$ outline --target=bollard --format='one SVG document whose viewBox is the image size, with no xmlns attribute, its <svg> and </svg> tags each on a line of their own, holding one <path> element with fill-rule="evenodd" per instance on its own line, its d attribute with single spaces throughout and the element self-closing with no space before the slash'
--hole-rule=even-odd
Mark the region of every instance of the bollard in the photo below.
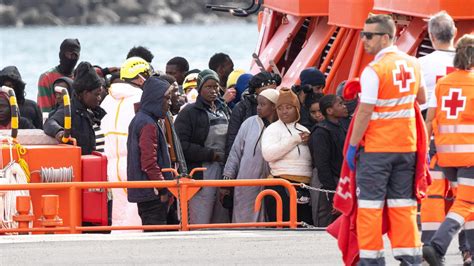
<svg viewBox="0 0 474 266">
<path fill-rule="evenodd" d="M 18 222 L 18 228 L 20 229 L 29 228 L 30 222 L 34 221 L 34 215 L 30 214 L 31 204 L 31 197 L 29 196 L 17 196 L 16 201 L 16 207 L 17 213 L 13 216 L 13 220 L 17 222 Z M 18 234 L 22 235 L 26 235 L 30 233 L 26 232 L 21 232 Z"/>
<path fill-rule="evenodd" d="M 42 227 L 52 228 L 63 225 L 63 220 L 58 216 L 59 206 L 59 196 L 57 195 L 44 195 L 43 194 L 41 203 L 42 211 L 42 215 L 39 219 L 40 223 Z M 53 232 L 50 233 L 53 234 Z"/>
</svg>

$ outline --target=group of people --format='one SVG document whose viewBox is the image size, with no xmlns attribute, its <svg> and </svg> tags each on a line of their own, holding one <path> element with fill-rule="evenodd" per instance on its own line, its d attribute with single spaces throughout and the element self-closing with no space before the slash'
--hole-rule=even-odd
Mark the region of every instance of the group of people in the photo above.
<svg viewBox="0 0 474 266">
<path fill-rule="evenodd" d="M 78 39 L 65 39 L 60 45 L 59 64 L 42 74 L 39 79 L 37 103 L 25 98 L 25 84 L 16 66 L 7 66 L 0 73 L 0 84 L 14 89 L 19 102 L 21 118 L 20 129 L 39 128 L 62 143 L 66 142 L 64 118 L 66 112 L 62 93 L 65 89 L 71 97 L 71 137 L 75 138 L 84 155 L 102 151 L 107 157 L 108 181 L 166 180 L 174 178 L 170 173 L 164 173 L 160 169 L 172 167 L 185 174 L 195 167 L 206 167 L 206 171 L 196 173 L 192 178 L 209 180 L 218 179 L 248 179 L 281 178 L 294 182 L 310 185 L 314 179 L 313 167 L 319 168 L 319 178 L 316 184 L 323 189 L 335 190 L 342 160 L 342 149 L 350 115 L 341 97 L 342 89 L 337 90 L 339 95 L 323 95 L 325 75 L 314 67 L 303 70 L 300 75 L 301 83 L 290 88 L 277 88 L 282 81 L 279 75 L 263 70 L 255 75 L 236 68 L 228 54 L 216 53 L 209 59 L 209 70 L 190 69 L 188 61 L 182 57 L 174 57 L 167 62 L 165 73 L 152 68 L 153 55 L 147 48 L 140 46 L 131 49 L 121 67 L 100 67 L 87 62 L 79 62 L 81 45 Z M 202 189 L 190 200 L 190 223 L 276 221 L 276 204 L 274 199 L 267 197 L 260 213 L 254 213 L 255 198 L 264 187 L 238 187 L 232 189 L 208 187 Z M 109 196 L 109 212 L 112 225 L 148 225 L 178 223 L 176 203 L 167 189 L 111 189 Z M 338 216 L 332 209 L 332 194 L 318 195 L 298 187 L 298 218 L 308 224 L 325 227 Z M 283 199 L 285 220 L 289 217 L 289 198 L 285 189 L 274 187 Z M 9 113 L 1 118 L 6 129 L 10 126 Z M 9 104 L 6 100 L 2 110 L 9 110 Z"/>
<path fill-rule="evenodd" d="M 431 172 L 433 183 L 421 205 L 423 255 L 430 264 L 439 265 L 454 234 L 464 226 L 459 242 L 465 263 L 470 263 L 474 246 L 473 205 L 474 183 L 472 147 L 474 143 L 473 131 L 474 41 L 474 35 L 465 35 L 454 45 L 456 28 L 453 20 L 445 11 L 430 17 L 428 24 L 429 36 L 436 52 L 418 59 L 401 52 L 394 45 L 396 26 L 391 17 L 386 15 L 370 15 L 360 34 L 366 53 L 376 56 L 360 75 L 360 95 L 352 99 L 343 99 L 344 83 L 339 86 L 335 94 L 324 95 L 325 75 L 313 66 L 300 72 L 300 83 L 288 88 L 280 87 L 281 76 L 264 70 L 254 75 L 236 68 L 228 54 L 218 53 L 210 57 L 208 70 L 191 69 L 186 58 L 176 57 L 168 61 L 165 72 L 156 71 L 151 65 L 154 55 L 147 49 L 140 46 L 131 49 L 121 67 L 102 68 L 87 62 L 79 62 L 81 47 L 78 39 L 67 39 L 62 42 L 59 54 L 60 64 L 39 76 L 37 104 L 25 98 L 25 85 L 16 66 L 6 66 L 0 73 L 0 84 L 15 89 L 21 115 L 20 128 L 43 128 L 45 133 L 62 142 L 64 133 L 64 104 L 59 92 L 64 87 L 71 96 L 72 137 L 76 139 L 84 155 L 98 150 L 108 156 L 108 181 L 171 180 L 174 176 L 160 169 L 173 167 L 183 174 L 196 167 L 205 167 L 207 171 L 195 173 L 194 180 L 279 178 L 331 191 L 336 190 L 344 159 L 356 174 L 358 203 L 357 226 L 361 265 L 383 265 L 382 214 L 386 204 L 389 222 L 388 229 L 395 258 L 407 265 L 421 264 L 422 250 L 416 220 L 415 180 L 421 156 L 416 152 L 427 143 L 419 143 L 426 124 L 418 122 L 422 112 L 425 117 L 428 136 L 434 135 L 429 157 L 436 166 Z M 254 212 L 255 198 L 264 187 L 244 187 L 226 188 L 204 187 L 191 199 L 189 207 L 190 223 L 277 221 L 275 198 L 267 197 L 260 212 Z M 167 189 L 111 189 L 111 211 L 112 225 L 149 225 L 178 223 L 176 203 Z M 298 220 L 314 226 L 326 227 L 340 215 L 333 207 L 333 194 L 306 190 L 297 186 Z M 271 187 L 281 196 L 283 203 L 283 220 L 289 219 L 289 194 L 283 187 Z M 10 128 L 9 102 L 4 100 L 0 110 L 0 128 Z M 354 114 L 347 151 L 343 152 L 345 139 Z M 8 99 L 1 93 L 0 99 Z"/>
</svg>

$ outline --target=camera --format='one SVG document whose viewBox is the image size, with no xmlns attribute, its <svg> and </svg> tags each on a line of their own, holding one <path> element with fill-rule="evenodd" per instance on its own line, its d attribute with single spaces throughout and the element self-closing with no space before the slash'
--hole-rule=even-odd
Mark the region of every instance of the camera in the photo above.
<svg viewBox="0 0 474 266">
<path fill-rule="evenodd" d="M 291 87 L 292 91 L 296 94 L 299 94 L 302 90 L 305 94 L 309 94 L 313 92 L 312 86 L 308 84 L 302 86 L 300 85 L 294 85 Z"/>
</svg>

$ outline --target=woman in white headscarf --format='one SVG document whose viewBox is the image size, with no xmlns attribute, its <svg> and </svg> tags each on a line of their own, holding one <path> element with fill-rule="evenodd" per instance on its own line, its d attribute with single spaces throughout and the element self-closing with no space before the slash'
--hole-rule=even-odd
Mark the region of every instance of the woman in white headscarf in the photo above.
<svg viewBox="0 0 474 266">
<path fill-rule="evenodd" d="M 263 158 L 261 148 L 261 138 L 266 127 L 278 118 L 276 114 L 276 104 L 279 94 L 277 90 L 273 89 L 266 89 L 257 96 L 257 115 L 250 117 L 244 121 L 239 130 L 232 147 L 223 172 L 224 179 L 260 179 L 265 178 L 269 175 L 270 171 L 268 164 Z M 261 222 L 265 220 L 265 213 L 262 207 L 259 213 L 254 211 L 255 200 L 258 194 L 262 191 L 263 187 L 235 187 L 233 202 L 233 215 L 232 222 L 236 223 L 251 222 Z"/>
</svg>

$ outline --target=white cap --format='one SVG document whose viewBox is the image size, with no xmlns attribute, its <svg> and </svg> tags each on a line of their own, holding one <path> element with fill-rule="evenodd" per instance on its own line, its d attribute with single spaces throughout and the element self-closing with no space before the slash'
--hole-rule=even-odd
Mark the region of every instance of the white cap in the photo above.
<svg viewBox="0 0 474 266">
<path fill-rule="evenodd" d="M 269 88 L 264 90 L 258 94 L 266 98 L 272 102 L 272 103 L 276 104 L 278 100 L 279 95 L 279 91 L 275 89 Z"/>
</svg>

